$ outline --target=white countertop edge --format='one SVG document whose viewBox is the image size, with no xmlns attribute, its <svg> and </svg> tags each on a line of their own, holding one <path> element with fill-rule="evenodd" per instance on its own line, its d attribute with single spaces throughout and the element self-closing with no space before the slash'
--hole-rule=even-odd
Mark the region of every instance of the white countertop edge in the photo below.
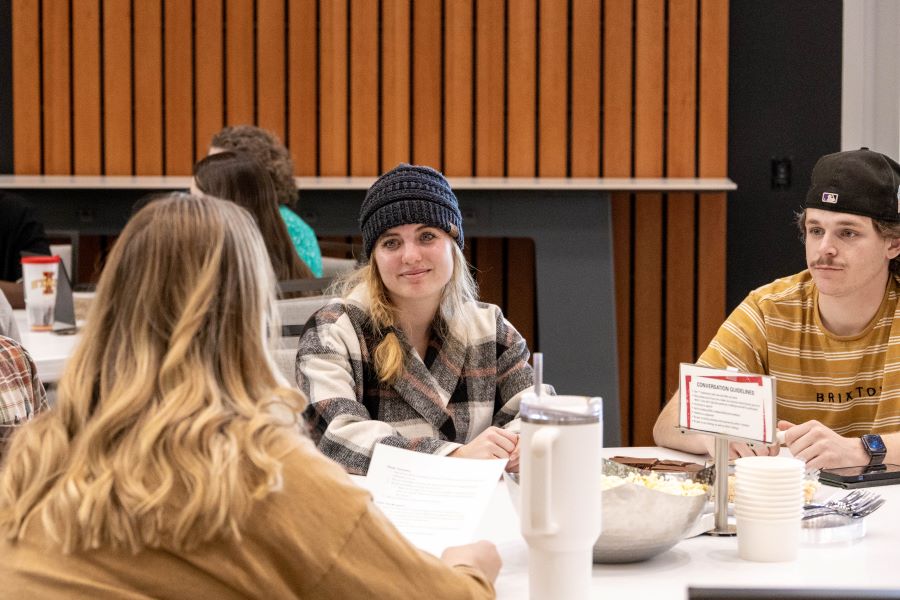
<svg viewBox="0 0 900 600">
<path fill-rule="evenodd" d="M 666 192 L 718 192 L 736 190 L 736 184 L 728 178 L 517 178 L 487 177 L 448 177 L 452 187 L 459 190 L 520 190 L 603 191 Z M 106 176 L 0 175 L 0 189 L 96 189 L 100 188 L 119 189 L 189 189 L 191 181 L 190 176 Z M 376 177 L 296 177 L 299 190 L 365 190 L 372 184 Z"/>
</svg>

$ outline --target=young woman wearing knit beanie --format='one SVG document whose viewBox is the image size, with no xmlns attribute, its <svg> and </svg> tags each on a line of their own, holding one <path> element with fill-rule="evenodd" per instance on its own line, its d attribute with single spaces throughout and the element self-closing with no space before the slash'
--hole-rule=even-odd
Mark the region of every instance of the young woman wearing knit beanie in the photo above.
<svg viewBox="0 0 900 600">
<path fill-rule="evenodd" d="M 296 369 L 298 385 L 311 401 L 304 415 L 318 448 L 352 473 L 366 474 L 375 444 L 381 443 L 423 452 L 469 458 L 507 458 L 509 471 L 518 471 L 518 434 L 504 428 L 517 416 L 520 396 L 534 382 L 526 343 L 497 306 L 478 302 L 476 288 L 462 251 L 464 240 L 461 215 L 456 198 L 444 176 L 429 167 L 402 164 L 381 176 L 369 189 L 361 207 L 359 221 L 368 262 L 339 282 L 339 299 L 318 311 L 307 325 L 298 350 Z"/>
</svg>

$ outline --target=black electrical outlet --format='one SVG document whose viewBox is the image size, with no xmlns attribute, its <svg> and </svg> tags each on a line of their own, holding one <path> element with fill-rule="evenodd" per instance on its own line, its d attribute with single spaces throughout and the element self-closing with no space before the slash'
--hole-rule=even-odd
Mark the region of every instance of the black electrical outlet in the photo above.
<svg viewBox="0 0 900 600">
<path fill-rule="evenodd" d="M 791 159 L 786 157 L 780 158 L 771 158 L 771 185 L 772 189 L 788 189 L 791 185 Z"/>
</svg>

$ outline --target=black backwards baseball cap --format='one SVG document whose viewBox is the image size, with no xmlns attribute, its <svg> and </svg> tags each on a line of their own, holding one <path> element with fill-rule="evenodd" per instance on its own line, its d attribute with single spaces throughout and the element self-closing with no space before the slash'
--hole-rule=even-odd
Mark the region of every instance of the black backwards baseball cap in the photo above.
<svg viewBox="0 0 900 600">
<path fill-rule="evenodd" d="M 812 172 L 810 187 L 806 197 L 805 207 L 855 214 L 889 222 L 900 222 L 900 165 L 889 157 L 864 147 L 858 150 L 840 152 L 822 156 L 817 162 Z"/>
</svg>

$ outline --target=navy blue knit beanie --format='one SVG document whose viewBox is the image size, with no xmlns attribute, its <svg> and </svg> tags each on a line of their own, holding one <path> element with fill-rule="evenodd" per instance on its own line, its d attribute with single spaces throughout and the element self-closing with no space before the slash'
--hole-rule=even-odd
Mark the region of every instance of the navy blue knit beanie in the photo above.
<svg viewBox="0 0 900 600">
<path fill-rule="evenodd" d="M 443 175 L 430 167 L 402 163 L 380 176 L 368 190 L 360 210 L 359 223 L 363 239 L 365 255 L 369 257 L 376 241 L 387 229 L 408 224 L 422 224 L 439 228 L 451 235 L 462 250 L 464 243 L 461 215 L 456 197 Z"/>
</svg>

